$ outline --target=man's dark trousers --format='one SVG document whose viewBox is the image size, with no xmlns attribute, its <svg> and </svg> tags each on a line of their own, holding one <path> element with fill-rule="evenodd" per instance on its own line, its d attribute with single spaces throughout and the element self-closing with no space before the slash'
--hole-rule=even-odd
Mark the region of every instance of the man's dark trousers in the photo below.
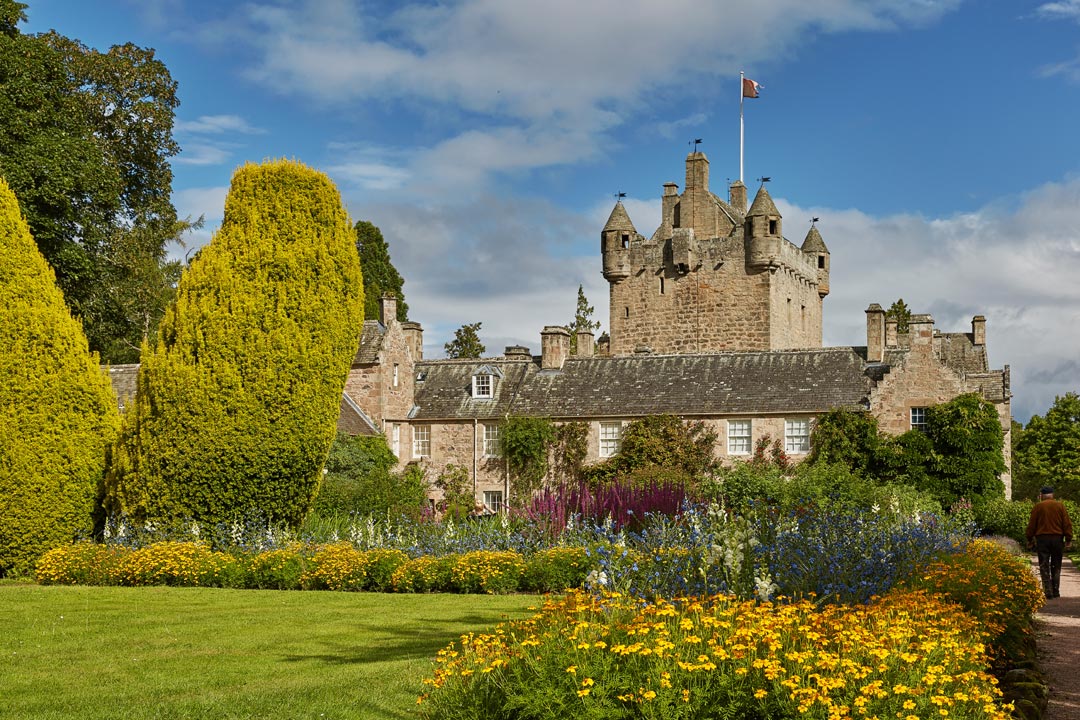
<svg viewBox="0 0 1080 720">
<path fill-rule="evenodd" d="M 1054 598 L 1059 597 L 1060 578 L 1062 560 L 1064 548 L 1064 538 L 1060 535 L 1037 535 L 1036 540 L 1036 547 L 1042 583 L 1046 598 Z"/>
</svg>

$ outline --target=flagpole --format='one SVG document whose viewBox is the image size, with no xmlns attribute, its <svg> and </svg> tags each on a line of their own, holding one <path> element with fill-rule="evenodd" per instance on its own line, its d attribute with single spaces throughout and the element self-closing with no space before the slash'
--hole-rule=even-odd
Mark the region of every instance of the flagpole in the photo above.
<svg viewBox="0 0 1080 720">
<path fill-rule="evenodd" d="M 744 72 L 740 70 L 739 96 L 740 94 L 740 163 L 739 182 L 743 183 L 744 167 L 744 122 L 743 115 L 744 93 Z"/>
</svg>

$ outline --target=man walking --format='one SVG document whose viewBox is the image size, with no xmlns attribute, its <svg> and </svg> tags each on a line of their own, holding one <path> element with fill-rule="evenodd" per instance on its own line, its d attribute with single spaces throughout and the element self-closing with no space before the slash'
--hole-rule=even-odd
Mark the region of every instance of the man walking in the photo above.
<svg viewBox="0 0 1080 720">
<path fill-rule="evenodd" d="M 1032 509 L 1026 533 L 1029 546 L 1034 545 L 1037 552 L 1042 584 L 1046 598 L 1059 598 L 1060 576 L 1063 551 L 1072 544 L 1072 522 L 1063 503 L 1054 499 L 1052 487 L 1042 487 L 1040 496 L 1040 500 Z"/>
</svg>

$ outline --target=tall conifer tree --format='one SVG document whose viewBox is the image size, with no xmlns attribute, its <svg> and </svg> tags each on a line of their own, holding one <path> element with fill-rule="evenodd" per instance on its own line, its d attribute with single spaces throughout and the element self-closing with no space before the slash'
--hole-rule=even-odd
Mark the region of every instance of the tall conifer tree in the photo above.
<svg viewBox="0 0 1080 720">
<path fill-rule="evenodd" d="M 144 349 L 135 406 L 126 419 L 123 438 L 108 478 L 107 510 L 137 517 L 189 517 L 208 522 L 226 521 L 257 512 L 270 522 L 298 526 L 311 506 L 335 432 L 341 394 L 364 320 L 362 278 L 350 223 L 336 188 L 325 175 L 292 161 L 243 166 L 234 174 L 221 227 L 181 278 L 176 302 L 163 319 L 156 347 Z"/>
<path fill-rule="evenodd" d="M 0 574 L 27 572 L 40 552 L 71 541 L 76 535 L 90 531 L 92 506 L 104 470 L 106 449 L 115 439 L 120 424 L 115 397 L 95 355 L 91 354 L 81 324 L 71 316 L 51 268 L 38 250 L 9 185 L 0 178 L 0 379 L 0 509 Z"/>
<path fill-rule="evenodd" d="M 385 293 L 393 293 L 397 298 L 397 320 L 404 322 L 407 318 L 408 307 L 405 302 L 403 290 L 404 280 L 391 261 L 388 246 L 379 228 L 370 222 L 361 220 L 355 224 L 356 242 L 364 279 L 365 307 L 365 320 L 380 320 L 381 308 L 380 300 Z"/>
</svg>

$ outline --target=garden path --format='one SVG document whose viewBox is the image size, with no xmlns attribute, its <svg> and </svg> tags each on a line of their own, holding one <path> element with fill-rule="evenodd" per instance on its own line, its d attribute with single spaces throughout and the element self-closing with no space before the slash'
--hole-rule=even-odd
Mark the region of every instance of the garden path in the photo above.
<svg viewBox="0 0 1080 720">
<path fill-rule="evenodd" d="M 1066 557 L 1063 562 L 1060 590 L 1061 597 L 1048 601 L 1035 617 L 1040 669 L 1046 674 L 1050 687 L 1049 705 L 1043 720 L 1080 720 L 1080 570 Z M 1033 559 L 1037 574 L 1037 561 Z"/>
</svg>

